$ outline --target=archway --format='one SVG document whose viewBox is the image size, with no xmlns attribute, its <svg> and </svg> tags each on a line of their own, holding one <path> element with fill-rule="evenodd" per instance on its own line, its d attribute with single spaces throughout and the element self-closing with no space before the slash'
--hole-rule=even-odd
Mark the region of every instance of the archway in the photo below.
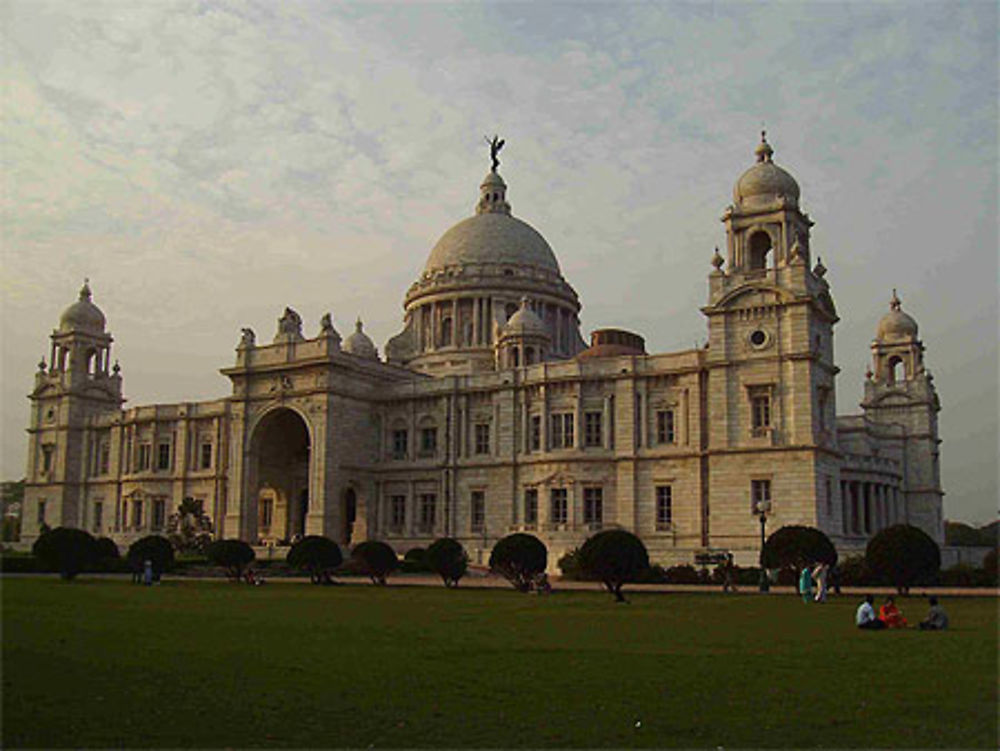
<svg viewBox="0 0 1000 751">
<path fill-rule="evenodd" d="M 749 268 L 752 270 L 763 270 L 768 268 L 769 264 L 769 255 L 772 248 L 772 244 L 771 239 L 767 232 L 761 231 L 757 231 L 750 237 L 749 246 Z"/>
<path fill-rule="evenodd" d="M 305 521 L 308 512 L 311 444 L 308 428 L 303 418 L 295 411 L 287 408 L 279 408 L 265 415 L 255 428 L 251 442 L 252 483 L 249 489 L 253 505 L 248 532 L 251 542 L 266 541 L 286 544 L 305 535 Z"/>
</svg>

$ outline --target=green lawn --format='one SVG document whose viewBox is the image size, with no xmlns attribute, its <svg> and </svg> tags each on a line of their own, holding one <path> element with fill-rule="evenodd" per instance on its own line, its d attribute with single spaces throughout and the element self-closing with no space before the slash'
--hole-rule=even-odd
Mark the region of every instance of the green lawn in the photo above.
<svg viewBox="0 0 1000 751">
<path fill-rule="evenodd" d="M 853 626 L 853 597 L 811 607 L 790 596 L 698 594 L 634 594 L 626 607 L 597 592 L 557 593 L 548 599 L 498 590 L 269 584 L 261 589 L 210 581 L 169 582 L 153 589 L 108 580 L 3 579 L 3 747 L 228 747 L 573 746 L 658 747 L 997 747 L 997 603 L 993 598 L 946 600 L 955 629 L 946 633 L 858 632 Z M 917 598 L 900 603 L 912 622 L 924 614 L 926 603 Z"/>
</svg>

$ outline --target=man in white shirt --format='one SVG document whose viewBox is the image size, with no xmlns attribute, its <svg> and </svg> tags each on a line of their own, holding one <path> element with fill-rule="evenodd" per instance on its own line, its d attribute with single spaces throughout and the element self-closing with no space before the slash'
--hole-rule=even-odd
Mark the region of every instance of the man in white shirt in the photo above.
<svg viewBox="0 0 1000 751">
<path fill-rule="evenodd" d="M 874 597 L 870 594 L 865 597 L 864 602 L 859 606 L 856 612 L 856 625 L 859 629 L 872 630 L 881 630 L 886 628 L 886 624 L 876 616 L 873 606 Z"/>
</svg>

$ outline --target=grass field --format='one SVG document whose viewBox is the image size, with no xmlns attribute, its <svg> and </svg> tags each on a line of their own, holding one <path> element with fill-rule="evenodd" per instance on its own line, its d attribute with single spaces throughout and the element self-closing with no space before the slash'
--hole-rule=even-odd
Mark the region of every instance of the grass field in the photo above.
<svg viewBox="0 0 1000 751">
<path fill-rule="evenodd" d="M 604 746 L 627 747 L 990 747 L 997 745 L 997 603 L 991 598 L 946 601 L 955 628 L 947 633 L 859 632 L 853 626 L 853 597 L 811 607 L 790 596 L 695 594 L 635 594 L 626 607 L 597 592 L 558 593 L 545 599 L 502 590 L 350 586 L 319 588 L 301 584 L 272 584 L 260 589 L 208 581 L 169 582 L 154 588 L 136 587 L 119 580 L 3 579 L 3 747 L 199 747 Z M 926 603 L 916 598 L 900 603 L 912 622 L 924 614 Z"/>
</svg>

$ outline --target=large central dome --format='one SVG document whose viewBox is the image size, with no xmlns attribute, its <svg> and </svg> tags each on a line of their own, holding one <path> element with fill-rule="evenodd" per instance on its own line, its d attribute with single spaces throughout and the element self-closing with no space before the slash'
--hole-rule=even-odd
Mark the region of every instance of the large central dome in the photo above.
<svg viewBox="0 0 1000 751">
<path fill-rule="evenodd" d="M 432 250 L 425 266 L 426 273 L 451 267 L 478 264 L 508 264 L 541 268 L 559 273 L 558 262 L 549 244 L 536 230 L 526 223 L 512 216 L 498 213 L 483 213 L 466 219 L 453 226 L 441 237 Z"/>
<path fill-rule="evenodd" d="M 519 309 L 522 298 L 528 298 L 531 310 L 545 328 L 551 348 L 546 351 L 548 359 L 568 359 L 586 346 L 579 334 L 580 303 L 574 290 L 563 278 L 554 251 L 538 231 L 525 222 L 512 216 L 504 180 L 493 170 L 482 181 L 474 215 L 455 224 L 443 234 L 433 248 L 419 278 L 408 289 L 404 303 L 405 329 L 386 344 L 387 361 L 438 375 L 494 369 L 496 345 L 509 320 Z"/>
</svg>

